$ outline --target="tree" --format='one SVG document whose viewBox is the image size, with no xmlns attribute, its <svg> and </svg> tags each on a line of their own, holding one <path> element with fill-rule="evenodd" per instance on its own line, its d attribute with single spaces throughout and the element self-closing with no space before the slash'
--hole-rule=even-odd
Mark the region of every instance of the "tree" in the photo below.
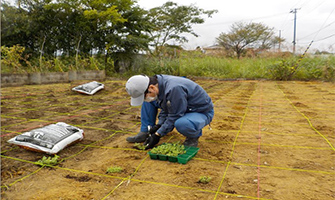
<svg viewBox="0 0 335 200">
<path fill-rule="evenodd" d="M 281 37 L 277 36 L 275 36 L 272 41 L 273 41 L 273 46 L 277 45 L 278 43 L 278 50 L 280 53 L 281 49 L 281 45 L 284 41 L 285 43 L 285 39 Z"/>
<path fill-rule="evenodd" d="M 53 13 L 48 10 L 44 9 L 44 6 L 50 3 L 52 0 L 25 0 L 23 1 L 18 1 L 18 8 L 13 6 L 3 5 L 2 7 L 4 20 L 2 20 L 3 24 L 3 29 L 1 35 L 3 43 L 7 46 L 12 46 L 18 44 L 25 47 L 25 54 L 31 54 L 36 57 L 36 56 L 43 57 L 44 53 L 51 54 L 56 50 L 55 43 L 53 36 L 54 30 L 56 27 L 54 23 Z"/>
<path fill-rule="evenodd" d="M 149 44 L 158 50 L 170 41 L 181 42 L 187 42 L 186 36 L 182 36 L 183 33 L 199 36 L 192 30 L 192 25 L 204 23 L 204 16 L 211 17 L 216 10 L 205 11 L 194 6 L 178 6 L 176 3 L 168 2 L 159 7 L 147 11 L 141 8 L 137 5 L 135 0 L 18 0 L 17 7 L 4 4 L 1 7 L 1 18 L 2 26 L 1 39 L 5 46 L 9 47 L 15 45 L 19 45 L 25 48 L 24 55 L 31 55 L 29 58 L 34 62 L 36 58 L 45 59 L 53 59 L 57 52 L 62 52 L 64 56 L 75 56 L 77 61 L 81 56 L 85 58 L 95 53 L 106 55 L 105 61 L 112 57 L 115 66 L 114 71 L 119 72 L 118 63 L 128 63 L 126 70 L 131 66 L 135 54 L 141 51 L 150 51 Z M 69 60 L 73 63 L 73 58 Z"/>
<path fill-rule="evenodd" d="M 28 13 L 27 11 L 20 8 L 18 9 L 15 7 L 10 5 L 5 2 L 0 2 L 2 3 L 1 8 L 1 39 L 2 45 L 9 47 L 13 46 L 17 44 L 21 44 L 21 46 L 26 46 L 30 44 L 31 44 L 31 33 L 26 30 L 29 30 L 29 20 Z"/>
<path fill-rule="evenodd" d="M 147 33 L 151 27 L 148 20 L 147 11 L 135 5 L 130 5 L 128 8 L 121 11 L 123 18 L 127 20 L 123 23 L 115 24 L 111 30 L 107 33 L 106 46 L 107 52 L 111 57 L 114 61 L 114 71 L 119 73 L 121 65 L 125 66 L 128 71 L 133 64 L 133 60 L 136 55 L 137 54 L 142 51 L 147 51 L 150 39 Z"/>
<path fill-rule="evenodd" d="M 50 4 L 51 0 L 25 0 L 23 1 L 18 1 L 18 7 L 12 6 L 8 6 L 2 5 L 2 8 L 5 12 L 2 13 L 2 17 L 3 27 L 1 34 L 2 42 L 7 46 L 12 46 L 18 44 L 25 47 L 25 54 L 31 54 L 36 57 L 37 55 L 41 57 L 43 54 L 52 56 L 57 49 L 56 43 L 57 45 L 56 37 L 58 34 L 57 30 L 60 28 L 56 22 L 58 18 L 54 17 L 57 16 L 55 11 L 50 9 L 45 8 Z"/>
<path fill-rule="evenodd" d="M 135 0 L 19 0 L 19 6 L 17 7 L 4 3 L 1 7 L 1 19 L 2 27 L 1 38 L 4 45 L 9 47 L 18 44 L 25 47 L 25 54 L 31 54 L 32 58 L 41 57 L 52 57 L 57 51 L 61 51 L 67 56 L 76 56 L 76 61 L 81 56 L 86 57 L 93 54 L 92 52 L 105 55 L 108 52 L 106 56 L 110 56 L 117 61 L 120 57 L 127 58 L 131 57 L 134 53 L 144 49 L 148 49 L 149 36 L 144 32 L 148 32 L 150 26 L 147 17 L 147 12 L 135 5 Z"/>
<path fill-rule="evenodd" d="M 177 3 L 171 2 L 169 1 L 159 7 L 156 7 L 149 10 L 149 21 L 152 27 L 149 33 L 152 39 L 151 45 L 156 51 L 156 55 L 160 55 L 159 47 L 165 46 L 169 41 L 173 41 L 179 43 L 183 43 L 188 41 L 187 37 L 180 35 L 184 33 L 188 33 L 198 38 L 198 36 L 193 30 L 192 25 L 197 24 L 201 24 L 205 21 L 202 15 L 207 15 L 205 16 L 211 17 L 218 10 L 210 10 L 206 11 L 197 7 L 192 5 L 188 6 L 178 6 Z"/>
<path fill-rule="evenodd" d="M 239 22 L 232 25 L 229 33 L 221 33 L 217 39 L 218 44 L 222 46 L 228 50 L 230 49 L 236 53 L 238 60 L 241 56 L 243 52 L 244 53 L 246 48 L 256 48 L 264 50 L 264 49 L 268 49 L 271 47 L 273 39 L 272 39 L 274 34 L 273 30 L 266 26 L 260 23 L 251 23 L 247 24 L 242 22 Z"/>
</svg>

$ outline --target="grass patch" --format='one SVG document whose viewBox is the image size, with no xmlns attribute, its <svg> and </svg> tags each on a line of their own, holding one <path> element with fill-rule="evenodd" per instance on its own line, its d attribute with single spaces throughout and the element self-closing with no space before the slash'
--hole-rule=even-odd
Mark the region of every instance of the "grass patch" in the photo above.
<svg viewBox="0 0 335 200">
<path fill-rule="evenodd" d="M 121 68 L 116 70 L 114 66 L 114 61 L 110 58 L 106 59 L 104 55 L 79 58 L 77 61 L 74 57 L 61 57 L 46 59 L 29 59 L 22 56 L 23 49 L 15 46 L 11 48 L 2 47 L 3 52 L 1 73 L 20 73 L 43 72 L 64 72 L 72 70 L 105 70 L 107 75 L 113 77 L 123 77 L 127 78 L 135 74 L 145 74 L 150 76 L 156 74 L 166 74 L 180 76 L 187 76 L 208 77 L 222 79 L 253 79 L 282 80 L 312 80 L 335 81 L 335 56 L 331 54 L 325 55 L 308 55 L 301 59 L 296 56 L 287 57 L 275 56 L 247 58 L 240 59 L 205 55 L 200 53 L 184 52 L 175 57 L 162 57 L 158 58 L 142 55 L 138 55 L 133 58 L 130 66 L 126 66 L 127 62 L 121 62 Z"/>
</svg>

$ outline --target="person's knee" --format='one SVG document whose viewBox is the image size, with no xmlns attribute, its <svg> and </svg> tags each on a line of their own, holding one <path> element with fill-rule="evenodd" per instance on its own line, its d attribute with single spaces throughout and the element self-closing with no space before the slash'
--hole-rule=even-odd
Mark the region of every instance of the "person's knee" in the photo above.
<svg viewBox="0 0 335 200">
<path fill-rule="evenodd" d="M 196 128 L 192 122 L 186 118 L 182 118 L 178 119 L 175 123 L 175 127 L 178 132 L 184 135 L 187 134 L 188 134 L 196 132 Z"/>
</svg>

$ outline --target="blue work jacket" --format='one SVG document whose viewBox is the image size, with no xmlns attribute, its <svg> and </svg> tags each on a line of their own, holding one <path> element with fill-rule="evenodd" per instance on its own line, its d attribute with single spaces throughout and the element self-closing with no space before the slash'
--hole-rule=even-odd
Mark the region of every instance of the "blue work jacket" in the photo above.
<svg viewBox="0 0 335 200">
<path fill-rule="evenodd" d="M 186 78 L 168 75 L 157 75 L 158 82 L 159 94 L 157 100 L 160 107 L 161 111 L 158 116 L 160 127 L 157 132 L 163 136 L 170 132 L 174 129 L 174 124 L 177 119 L 181 117 L 186 113 L 191 112 L 206 113 L 213 110 L 214 106 L 211 99 L 204 89 L 199 85 L 191 80 Z"/>
</svg>

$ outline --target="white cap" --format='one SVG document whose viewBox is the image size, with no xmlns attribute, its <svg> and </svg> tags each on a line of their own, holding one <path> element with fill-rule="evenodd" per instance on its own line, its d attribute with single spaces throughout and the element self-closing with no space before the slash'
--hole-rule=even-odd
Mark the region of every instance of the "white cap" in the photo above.
<svg viewBox="0 0 335 200">
<path fill-rule="evenodd" d="M 131 105 L 134 106 L 138 106 L 142 104 L 144 100 L 144 94 L 147 89 L 149 85 L 149 77 L 145 75 L 135 75 L 128 79 L 127 83 L 126 84 L 126 90 L 131 97 Z"/>
</svg>

